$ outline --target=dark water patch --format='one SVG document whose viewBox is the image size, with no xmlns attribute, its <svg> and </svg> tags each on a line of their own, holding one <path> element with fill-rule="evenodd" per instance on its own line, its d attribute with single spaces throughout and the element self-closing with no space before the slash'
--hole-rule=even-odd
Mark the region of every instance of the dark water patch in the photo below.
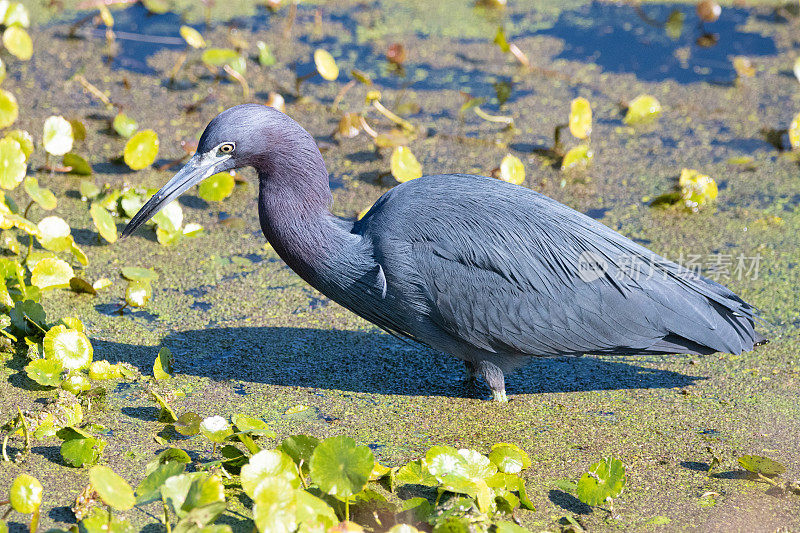
<svg viewBox="0 0 800 533">
<path fill-rule="evenodd" d="M 196 309 L 204 312 L 207 311 L 211 310 L 213 308 L 213 304 L 206 302 L 199 302 L 199 301 L 191 304 L 190 308 L 192 309 Z"/>
<path fill-rule="evenodd" d="M 694 5 L 652 4 L 637 6 L 615 3 L 593 2 L 573 10 L 563 11 L 552 28 L 531 34 L 556 37 L 564 41 L 564 48 L 554 59 L 596 63 L 606 72 L 635 74 L 640 80 L 649 81 L 673 80 L 680 83 L 707 82 L 731 82 L 737 77 L 729 57 L 734 55 L 759 56 L 778 54 L 777 46 L 771 37 L 745 31 L 740 29 L 755 12 L 749 9 L 724 7 L 717 22 L 702 25 L 696 13 Z M 670 35 L 666 23 L 671 17 L 684 17 L 680 35 L 675 31 Z M 717 36 L 716 45 L 702 46 L 697 43 L 706 33 Z"/>
<path fill-rule="evenodd" d="M 193 330 L 167 335 L 161 344 L 171 349 L 176 358 L 176 370 L 180 373 L 209 377 L 213 379 L 256 382 L 284 386 L 300 386 L 320 389 L 387 394 L 474 397 L 457 384 L 463 376 L 463 363 L 455 358 L 418 346 L 404 343 L 385 334 L 369 331 L 346 331 L 284 327 L 235 327 Z M 632 357 L 623 362 L 601 358 L 586 357 L 557 359 L 532 359 L 529 365 L 507 377 L 507 391 L 512 394 L 606 390 L 685 387 L 702 378 L 671 371 L 638 366 Z M 92 339 L 96 351 L 111 361 L 125 360 L 148 372 L 152 365 L 153 347 Z M 486 396 L 485 386 L 481 384 L 479 390 Z"/>
</svg>

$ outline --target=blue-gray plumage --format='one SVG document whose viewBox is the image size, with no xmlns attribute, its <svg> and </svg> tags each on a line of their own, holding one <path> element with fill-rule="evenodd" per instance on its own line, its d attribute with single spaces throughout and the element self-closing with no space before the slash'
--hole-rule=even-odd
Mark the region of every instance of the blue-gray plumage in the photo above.
<svg viewBox="0 0 800 533">
<path fill-rule="evenodd" d="M 459 174 L 427 176 L 401 184 L 383 195 L 361 220 L 354 222 L 332 216 L 328 173 L 313 138 L 291 118 L 269 107 L 251 104 L 230 108 L 213 119 L 203 133 L 195 157 L 135 215 L 122 234 L 127 236 L 185 190 L 213 173 L 248 166 L 256 168 L 259 178 L 259 216 L 264 235 L 284 261 L 307 282 L 333 300 L 389 332 L 415 340 L 464 360 L 473 375 L 483 376 L 497 400 L 505 401 L 504 373 L 525 364 L 528 356 L 576 356 L 587 354 L 712 353 L 718 351 L 738 354 L 765 340 L 753 328 L 758 319 L 755 309 L 722 285 L 685 270 L 584 215 L 534 191 L 490 178 Z"/>
</svg>

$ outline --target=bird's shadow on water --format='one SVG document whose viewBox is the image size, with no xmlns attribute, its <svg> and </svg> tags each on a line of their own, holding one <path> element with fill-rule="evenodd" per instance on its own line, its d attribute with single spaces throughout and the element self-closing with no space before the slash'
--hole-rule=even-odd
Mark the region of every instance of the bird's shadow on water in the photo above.
<svg viewBox="0 0 800 533">
<path fill-rule="evenodd" d="M 413 344 L 409 344 L 377 331 L 353 331 L 284 327 L 233 327 L 183 331 L 167 335 L 161 344 L 171 350 L 176 360 L 176 369 L 179 373 L 202 376 L 217 380 L 241 380 L 280 386 L 297 386 L 381 394 L 484 397 L 489 393 L 483 385 L 475 389 L 464 384 L 465 369 L 462 363 L 453 357 Z M 670 388 L 687 386 L 702 378 L 671 371 L 636 365 L 636 358 L 625 358 L 624 362 L 606 358 L 585 357 L 581 358 L 532 359 L 528 365 L 507 377 L 507 391 L 511 394 L 654 388 Z M 158 346 L 143 346 L 93 339 L 96 357 L 115 361 L 128 361 L 147 373 L 158 350 Z"/>
</svg>

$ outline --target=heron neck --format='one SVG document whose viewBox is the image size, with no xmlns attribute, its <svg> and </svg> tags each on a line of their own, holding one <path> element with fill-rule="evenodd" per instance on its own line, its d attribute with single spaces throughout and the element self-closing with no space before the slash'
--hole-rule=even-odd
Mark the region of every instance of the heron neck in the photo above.
<svg viewBox="0 0 800 533">
<path fill-rule="evenodd" d="M 347 256 L 351 248 L 357 245 L 360 238 L 345 229 L 344 222 L 329 212 L 332 201 L 327 172 L 323 164 L 314 177 L 308 176 L 308 169 L 300 176 L 287 176 L 285 171 L 264 176 L 260 172 L 259 209 L 260 221 L 264 235 L 279 255 L 293 270 L 314 287 L 324 291 L 328 271 L 335 269 L 341 258 Z"/>
</svg>

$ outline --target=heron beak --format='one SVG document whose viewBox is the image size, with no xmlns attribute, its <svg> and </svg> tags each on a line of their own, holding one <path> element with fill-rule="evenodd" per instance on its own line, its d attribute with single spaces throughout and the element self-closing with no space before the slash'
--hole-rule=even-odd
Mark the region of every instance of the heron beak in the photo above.
<svg viewBox="0 0 800 533">
<path fill-rule="evenodd" d="M 138 228 L 145 223 L 164 207 L 191 187 L 217 172 L 222 163 L 230 159 L 229 155 L 218 156 L 211 154 L 195 154 L 156 194 L 151 197 L 129 222 L 120 236 L 124 238 L 132 234 Z"/>
</svg>

